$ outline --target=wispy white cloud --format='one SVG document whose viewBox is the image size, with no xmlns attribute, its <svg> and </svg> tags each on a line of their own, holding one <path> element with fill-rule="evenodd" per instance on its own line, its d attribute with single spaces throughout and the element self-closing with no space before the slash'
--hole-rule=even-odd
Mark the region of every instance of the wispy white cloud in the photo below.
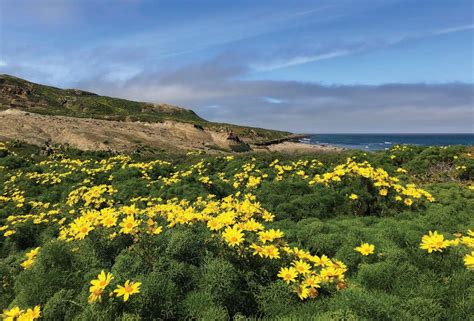
<svg viewBox="0 0 474 321">
<path fill-rule="evenodd" d="M 398 37 L 383 41 L 361 43 L 357 46 L 352 45 L 348 45 L 346 50 L 341 46 L 342 49 L 330 50 L 311 55 L 296 55 L 292 57 L 274 59 L 261 63 L 252 64 L 251 66 L 254 71 L 258 72 L 262 72 L 275 70 L 320 61 L 332 59 L 351 55 L 384 47 L 394 46 L 407 41 L 427 38 L 440 35 L 461 32 L 474 29 L 474 24 L 464 25 L 422 32 L 410 33 L 398 36 Z"/>
<path fill-rule="evenodd" d="M 284 100 L 272 97 L 262 97 L 262 100 L 269 103 L 274 104 L 280 104 L 284 102 Z"/>
<path fill-rule="evenodd" d="M 432 33 L 436 35 L 446 34 L 464 31 L 471 30 L 473 30 L 474 28 L 474 24 L 469 24 L 471 25 L 466 25 L 451 27 L 437 30 Z"/>
<path fill-rule="evenodd" d="M 351 54 L 355 52 L 355 50 L 338 50 L 314 55 L 297 56 L 289 58 L 285 60 L 281 59 L 276 60 L 266 63 L 252 65 L 252 69 L 256 71 L 269 71 L 289 67 L 318 61 L 331 59 Z"/>
</svg>

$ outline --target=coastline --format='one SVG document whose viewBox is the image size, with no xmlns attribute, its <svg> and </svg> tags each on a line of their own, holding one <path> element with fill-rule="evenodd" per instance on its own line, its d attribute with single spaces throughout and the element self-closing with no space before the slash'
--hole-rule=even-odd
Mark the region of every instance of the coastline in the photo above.
<svg viewBox="0 0 474 321">
<path fill-rule="evenodd" d="M 267 145 L 263 147 L 261 146 L 255 146 L 253 151 L 261 151 L 263 150 L 271 152 L 279 152 L 297 154 L 310 153 L 333 152 L 338 152 L 343 151 L 348 149 L 330 145 L 323 144 L 325 145 L 319 144 L 310 144 L 298 142 L 290 141 L 284 141 L 284 142 Z"/>
</svg>

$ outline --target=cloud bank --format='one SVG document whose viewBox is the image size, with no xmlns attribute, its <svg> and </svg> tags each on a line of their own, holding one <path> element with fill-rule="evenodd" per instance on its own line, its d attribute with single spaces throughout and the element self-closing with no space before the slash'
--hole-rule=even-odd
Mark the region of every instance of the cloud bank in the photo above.
<svg viewBox="0 0 474 321">
<path fill-rule="evenodd" d="M 209 120 L 219 121 L 308 133 L 340 133 L 353 132 L 357 133 L 444 132 L 474 132 L 474 85 L 462 83 L 428 84 L 341 85 L 330 86 L 314 83 L 307 83 L 295 81 L 247 80 L 242 79 L 248 70 L 244 66 L 225 63 L 226 59 L 221 58 L 202 64 L 189 66 L 165 72 L 143 72 L 120 84 L 97 78 L 78 83 L 80 87 L 106 94 L 135 100 L 170 103 L 190 108 Z"/>
</svg>

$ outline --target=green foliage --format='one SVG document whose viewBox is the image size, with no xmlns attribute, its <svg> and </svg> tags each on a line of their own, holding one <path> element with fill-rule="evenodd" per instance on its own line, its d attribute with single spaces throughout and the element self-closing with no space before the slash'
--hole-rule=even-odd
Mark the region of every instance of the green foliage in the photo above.
<svg viewBox="0 0 474 321">
<path fill-rule="evenodd" d="M 452 234 L 473 229 L 474 191 L 467 188 L 472 182 L 473 162 L 468 150 L 459 147 L 439 148 L 410 147 L 405 149 L 367 154 L 359 152 L 296 157 L 285 155 L 235 155 L 233 160 L 226 160 L 222 157 L 201 156 L 188 158 L 167 156 L 170 164 L 151 168 L 147 173 L 153 183 L 144 179 L 141 169 L 114 167 L 108 172 L 89 177 L 81 172 L 71 174 L 57 184 L 43 185 L 18 174 L 15 183 L 29 199 L 51 203 L 49 209 L 61 209 L 69 193 L 89 179 L 92 184 L 111 184 L 117 191 L 113 196 L 118 206 L 135 203 L 145 208 L 147 202 L 131 199 L 138 197 L 160 197 L 165 202 L 174 198 L 194 202 L 199 198 L 212 194 L 221 199 L 236 192 L 232 184 L 235 174 L 241 172 L 244 164 L 255 163 L 255 171 L 269 176 L 260 185 L 248 188 L 243 182 L 237 190 L 242 193 L 252 193 L 265 209 L 276 216 L 270 227 L 282 229 L 289 247 L 297 246 L 318 255 L 324 254 L 340 260 L 348 267 L 347 288 L 339 291 L 322 289 L 314 300 L 300 301 L 288 285 L 276 277 L 281 263 L 264 261 L 256 256 L 245 256 L 213 239 L 209 230 L 201 225 L 165 227 L 161 234 L 146 237 L 135 243 L 133 236 L 119 234 L 112 238 L 95 229 L 81 243 L 58 241 L 58 226 L 22 221 L 15 226 L 16 233 L 6 238 L 0 233 L 0 309 L 15 306 L 30 307 L 40 304 L 44 320 L 227 320 L 262 319 L 275 320 L 467 320 L 474 312 L 474 273 L 463 266 L 463 251 L 453 247 L 432 255 L 419 248 L 421 237 L 430 230 L 438 230 L 450 239 Z M 316 159 L 324 164 L 306 172 L 311 176 L 324 173 L 346 160 L 347 156 L 355 156 L 357 161 L 367 161 L 395 176 L 404 184 L 415 183 L 427 190 L 436 198 L 436 202 L 410 207 L 403 207 L 380 197 L 366 180 L 352 177 L 335 186 L 312 185 L 291 172 L 281 180 L 277 181 L 275 171 L 268 166 L 277 157 L 283 162 Z M 140 293 L 132 296 L 127 303 L 104 294 L 102 303 L 87 304 L 90 282 L 102 269 L 115 275 L 109 290 L 129 279 L 142 283 Z M 7 155 L 0 156 L 0 183 L 7 188 L 9 179 L 18 172 L 48 173 L 55 170 L 39 163 L 45 159 L 33 159 L 20 147 L 10 148 Z M 19 208 L 14 202 L 0 202 L 0 226 L 4 225 L 10 215 L 22 215 L 37 210 L 28 202 Z M 196 171 L 172 184 L 167 185 L 158 177 L 170 177 L 175 171 L 184 171 L 201 161 L 206 165 L 203 174 Z M 97 153 L 84 153 L 72 150 L 65 156 L 81 160 L 101 160 L 111 156 Z M 33 265 L 26 270 L 20 266 L 27 252 L 40 245 L 41 250 Z M 363 256 L 353 250 L 363 242 L 375 245 L 374 255 Z M 358 202 L 351 202 L 347 196 L 353 193 L 359 196 Z M 131 158 L 135 162 L 148 160 L 143 156 L 136 155 Z M 207 184 L 200 181 L 204 175 L 214 183 Z M 400 166 L 409 173 L 396 173 Z M 455 166 L 466 166 L 460 172 Z"/>
<path fill-rule="evenodd" d="M 44 246 L 33 267 L 22 272 L 17 276 L 15 286 L 15 291 L 17 295 L 15 301 L 19 304 L 26 306 L 43 305 L 57 292 L 66 289 L 72 290 L 82 287 L 82 283 L 78 275 L 85 267 L 75 254 L 71 250 L 69 245 L 59 241 L 51 241 Z"/>
<path fill-rule="evenodd" d="M 239 144 L 234 144 L 230 145 L 230 149 L 234 152 L 247 152 L 251 150 L 250 146 L 248 144 L 242 143 L 237 143 Z"/>
</svg>

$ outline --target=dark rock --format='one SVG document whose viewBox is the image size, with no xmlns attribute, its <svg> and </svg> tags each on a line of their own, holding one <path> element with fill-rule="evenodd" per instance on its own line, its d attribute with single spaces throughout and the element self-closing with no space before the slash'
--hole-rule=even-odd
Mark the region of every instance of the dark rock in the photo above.
<svg viewBox="0 0 474 321">
<path fill-rule="evenodd" d="M 230 140 L 236 142 L 241 143 L 242 141 L 238 136 L 231 131 L 228 133 L 227 140 Z"/>
</svg>

